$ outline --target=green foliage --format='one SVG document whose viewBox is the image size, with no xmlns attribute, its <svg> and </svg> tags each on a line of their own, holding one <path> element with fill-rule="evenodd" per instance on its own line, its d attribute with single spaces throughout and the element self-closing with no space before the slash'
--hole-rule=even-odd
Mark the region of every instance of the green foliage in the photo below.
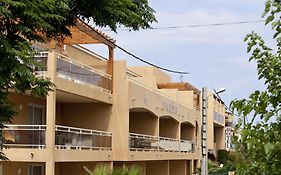
<svg viewBox="0 0 281 175">
<path fill-rule="evenodd" d="M 78 0 L 71 0 L 75 4 L 72 8 L 75 14 L 78 12 L 81 17 L 89 19 L 91 16 L 96 25 L 103 27 L 108 26 L 114 31 L 116 31 L 117 27 L 121 25 L 132 28 L 133 30 L 137 30 L 140 28 L 146 28 L 150 27 L 150 23 L 155 22 L 156 20 L 154 14 L 153 16 L 154 11 L 148 4 L 148 0 L 80 0 L 78 4 L 76 1 Z"/>
<path fill-rule="evenodd" d="M 92 171 L 90 170 L 86 167 L 84 167 L 84 168 L 89 175 L 110 175 L 111 173 L 109 168 L 107 167 L 109 166 L 101 165 L 100 164 Z"/>
<path fill-rule="evenodd" d="M 273 38 L 276 43 L 276 48 L 272 49 L 267 46 L 262 38 L 257 34 L 253 32 L 245 37 L 245 40 L 248 44 L 247 50 L 251 55 L 249 61 L 254 61 L 257 63 L 258 79 L 264 81 L 266 89 L 263 91 L 254 91 L 249 97 L 249 99 L 235 100 L 231 103 L 232 109 L 235 109 L 241 115 L 245 116 L 245 117 L 240 119 L 236 127 L 236 129 L 240 130 L 240 137 L 235 138 L 236 151 L 240 153 L 241 159 L 237 164 L 236 171 L 237 174 L 249 175 L 254 174 L 281 174 L 281 170 L 279 166 L 281 163 L 281 146 L 280 142 L 281 138 L 281 62 L 281 22 L 280 18 L 281 12 L 281 5 L 279 1 L 267 0 L 263 16 L 266 20 L 265 24 L 271 24 L 274 34 Z M 260 121 L 256 121 L 256 117 L 260 117 Z M 245 118 L 247 116 L 252 116 L 249 118 Z"/>
<path fill-rule="evenodd" d="M 10 123 L 12 118 L 15 114 L 12 104 L 8 100 L 8 94 L 11 92 L 23 93 L 30 92 L 32 95 L 44 97 L 55 86 L 48 78 L 36 77 L 33 73 L 33 68 L 41 65 L 33 59 L 36 52 L 32 47 L 31 42 L 44 42 L 49 39 L 62 40 L 67 36 L 70 36 L 69 27 L 75 25 L 75 19 L 80 18 L 87 20 L 92 20 L 97 26 L 108 26 L 115 31 L 120 24 L 138 31 L 139 28 L 148 28 L 152 22 L 157 21 L 153 15 L 154 11 L 148 4 L 147 0 L 56 0 L 46 0 L 42 1 L 34 0 L 0 0 L 0 117 L 0 130 L 4 124 Z M 0 151 L 0 159 L 6 157 L 1 157 L 3 155 Z M 4 147 L 0 143 L 0 150 Z M 4 142 L 3 137 L 1 143 Z"/>
<path fill-rule="evenodd" d="M 86 167 L 84 167 L 84 168 L 89 175 L 140 175 L 141 173 L 141 168 L 137 166 L 132 166 L 132 167 L 128 169 L 127 167 L 122 168 L 124 169 L 119 169 L 111 171 L 109 167 L 104 165 L 98 165 L 94 170 L 90 170 Z"/>
<path fill-rule="evenodd" d="M 227 150 L 218 150 L 218 157 L 217 155 L 218 159 L 217 157 L 219 163 L 222 164 L 226 164 L 226 163 L 228 159 L 228 154 L 229 154 Z"/>
</svg>

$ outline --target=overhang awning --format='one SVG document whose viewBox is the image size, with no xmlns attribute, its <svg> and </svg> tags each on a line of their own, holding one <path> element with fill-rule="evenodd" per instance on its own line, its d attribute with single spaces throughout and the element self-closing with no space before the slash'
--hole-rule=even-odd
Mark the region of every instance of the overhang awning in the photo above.
<svg viewBox="0 0 281 175">
<path fill-rule="evenodd" d="M 70 31 L 72 35 L 71 37 L 68 37 L 64 39 L 63 44 L 69 45 L 76 44 L 104 44 L 113 48 L 115 48 L 115 40 L 104 33 L 92 27 L 80 19 L 77 19 L 76 25 L 70 28 Z"/>
</svg>

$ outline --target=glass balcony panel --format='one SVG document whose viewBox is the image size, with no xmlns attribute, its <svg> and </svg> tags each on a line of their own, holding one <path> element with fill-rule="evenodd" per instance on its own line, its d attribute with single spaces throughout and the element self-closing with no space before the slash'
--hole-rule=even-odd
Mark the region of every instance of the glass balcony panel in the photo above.
<svg viewBox="0 0 281 175">
<path fill-rule="evenodd" d="M 20 147 L 25 148 L 45 148 L 46 144 L 45 143 L 46 125 L 6 125 L 6 127 L 0 132 L 2 132 L 3 142 L 5 146 L 12 148 Z"/>
<path fill-rule="evenodd" d="M 107 149 L 111 150 L 112 145 L 111 144 L 112 138 L 112 134 L 108 132 L 92 130 L 87 129 L 70 127 L 66 126 L 62 126 L 56 125 L 56 137 L 55 144 L 57 149 Z"/>
<path fill-rule="evenodd" d="M 62 59 L 57 59 L 57 70 L 58 74 L 64 75 L 68 77 L 71 75 L 70 72 L 70 64 L 71 66 L 70 62 L 68 62 Z"/>
<path fill-rule="evenodd" d="M 100 72 L 97 70 L 93 68 L 83 64 L 79 63 L 64 56 L 60 55 L 58 55 L 57 64 L 57 70 L 58 76 L 63 78 L 70 79 L 78 83 L 93 85 L 100 87 L 109 91 L 111 91 L 111 86 L 112 80 L 111 76 L 110 76 L 105 73 Z"/>
</svg>

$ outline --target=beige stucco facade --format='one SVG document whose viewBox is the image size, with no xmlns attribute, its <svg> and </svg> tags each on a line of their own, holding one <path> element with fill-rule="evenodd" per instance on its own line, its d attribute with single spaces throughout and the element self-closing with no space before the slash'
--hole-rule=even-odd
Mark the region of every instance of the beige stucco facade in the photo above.
<svg viewBox="0 0 281 175">
<path fill-rule="evenodd" d="M 159 88 L 159 84 L 172 84 L 170 76 L 154 67 L 128 67 L 125 61 L 112 61 L 111 58 L 106 59 L 78 45 L 57 46 L 53 49 L 46 46 L 38 45 L 42 52 L 39 58 L 46 62 L 46 69 L 37 75 L 48 77 L 56 86 L 45 99 L 22 94 L 12 94 L 8 99 L 15 104 L 17 113 L 12 122 L 4 131 L 9 149 L 5 149 L 4 152 L 10 160 L 9 162 L 0 162 L 0 174 L 10 175 L 14 174 L 25 175 L 85 175 L 84 166 L 92 169 L 99 164 L 104 164 L 113 169 L 128 166 L 136 165 L 142 167 L 142 175 L 191 175 L 199 167 L 201 150 L 200 131 L 201 122 L 200 99 L 200 90 L 195 92 L 194 88 L 179 89 L 175 88 Z M 224 110 L 214 98 L 209 98 L 208 124 L 209 149 L 224 148 L 223 133 L 224 123 L 213 118 L 214 113 L 223 114 Z M 109 51 L 109 57 L 113 56 L 112 47 L 108 45 Z M 105 41 L 100 41 L 105 45 Z"/>
</svg>

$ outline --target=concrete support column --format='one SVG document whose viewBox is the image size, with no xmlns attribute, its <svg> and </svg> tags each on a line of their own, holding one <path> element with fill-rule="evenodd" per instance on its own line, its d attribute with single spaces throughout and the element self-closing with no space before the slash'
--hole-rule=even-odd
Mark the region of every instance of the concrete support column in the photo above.
<svg viewBox="0 0 281 175">
<path fill-rule="evenodd" d="M 48 175 L 55 175 L 55 162 L 54 158 L 55 142 L 55 126 L 56 106 L 56 91 L 54 88 L 53 91 L 50 91 L 47 97 L 46 116 L 46 148 L 48 152 L 48 156 L 46 158 L 45 174 Z M 56 54 L 54 50 L 50 52 L 49 51 L 48 58 L 47 68 L 48 70 L 47 75 L 53 83 L 55 83 L 56 69 Z"/>
<path fill-rule="evenodd" d="M 192 167 L 191 163 L 192 161 L 191 160 L 187 160 L 186 163 L 186 170 L 185 175 L 191 175 L 192 173 Z"/>
<path fill-rule="evenodd" d="M 124 61 L 115 61 L 114 64 L 115 70 L 114 68 L 113 89 L 113 99 L 112 114 L 110 120 L 110 125 L 109 130 L 113 133 L 112 142 L 113 160 L 121 160 L 125 161 L 128 160 L 129 156 L 129 101 L 128 103 L 129 95 L 129 86 L 128 82 L 126 78 L 126 62 Z"/>
</svg>

